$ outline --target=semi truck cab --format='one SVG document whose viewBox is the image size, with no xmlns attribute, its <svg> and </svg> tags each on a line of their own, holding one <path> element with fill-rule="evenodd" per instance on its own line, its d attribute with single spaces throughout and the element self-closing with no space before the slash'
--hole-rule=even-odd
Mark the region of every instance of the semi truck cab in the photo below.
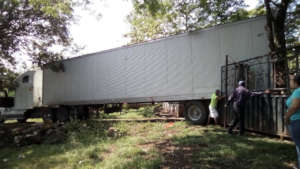
<svg viewBox="0 0 300 169">
<path fill-rule="evenodd" d="M 15 98 L 14 99 L 13 104 L 9 106 L 10 105 L 3 103 L 8 100 L 4 98 L 1 99 L 3 100 L 0 111 L 0 122 L 4 122 L 5 120 L 12 119 L 16 119 L 20 122 L 24 122 L 28 119 L 27 118 L 31 117 L 30 113 L 31 114 L 35 108 L 42 107 L 42 75 L 42 70 L 36 70 L 32 71 L 28 71 L 24 73 L 17 77 L 16 82 Z"/>
</svg>

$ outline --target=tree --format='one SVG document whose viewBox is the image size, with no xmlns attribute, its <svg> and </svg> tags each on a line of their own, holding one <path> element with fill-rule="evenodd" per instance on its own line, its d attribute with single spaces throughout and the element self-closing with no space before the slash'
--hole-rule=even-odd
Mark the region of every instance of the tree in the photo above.
<svg viewBox="0 0 300 169">
<path fill-rule="evenodd" d="M 164 9 L 166 10 L 160 10 L 154 12 L 152 9 L 147 9 L 139 3 L 135 1 L 134 6 L 134 10 L 131 14 L 127 16 L 127 20 L 131 25 L 131 30 L 133 30 L 124 36 L 129 37 L 130 37 L 132 43 L 138 43 L 146 41 L 153 39 L 156 39 L 164 37 L 168 35 L 174 31 L 170 30 L 171 26 L 167 24 L 169 23 L 167 19 L 171 16 L 164 11 L 169 10 L 171 7 L 167 1 L 164 5 Z M 153 8 L 155 9 L 157 10 L 157 8 Z"/>
<path fill-rule="evenodd" d="M 11 69 L 7 69 L 2 67 L 3 68 L 0 68 L 1 73 L 0 76 L 0 92 L 4 91 L 6 94 L 6 96 L 11 96 L 11 92 L 13 92 L 16 86 L 15 82 L 14 82 L 16 78 L 18 75 L 19 74 L 15 72 L 10 70 Z"/>
<path fill-rule="evenodd" d="M 16 61 L 14 56 L 17 54 L 22 55 L 29 55 L 34 63 L 40 66 L 51 60 L 56 60 L 62 57 L 58 52 L 54 52 L 51 48 L 58 46 L 66 47 L 66 46 L 70 45 L 71 40 L 68 29 L 69 24 L 73 17 L 72 2 L 69 0 L 58 0 L 54 1 L 50 0 L 12 0 L 6 1 L 0 0 L 0 56 L 1 59 L 0 66 L 5 67 L 6 64 L 15 65 Z"/>
<path fill-rule="evenodd" d="M 70 23 L 74 20 L 73 9 L 79 6 L 88 9 L 91 4 L 90 0 L 0 0 L 0 84 L 0 90 L 6 89 L 11 90 L 14 83 L 13 81 L 17 74 L 13 70 L 16 65 L 16 56 L 29 56 L 33 64 L 40 67 L 47 63 L 63 59 L 63 52 L 66 50 L 77 50 L 76 44 L 72 44 L 72 39 L 69 32 Z M 53 67 L 57 70 L 62 68 L 60 64 Z"/>
<path fill-rule="evenodd" d="M 295 34 L 299 33 L 299 24 L 297 26 L 297 22 L 299 23 L 299 7 L 300 3 L 296 0 L 264 0 L 264 4 L 266 9 L 267 23 L 266 28 L 267 28 L 269 43 L 269 47 L 272 53 L 276 53 L 276 56 L 280 58 L 275 64 L 276 87 L 282 87 L 287 86 L 284 79 L 288 79 L 287 68 L 288 70 L 288 65 L 287 60 L 281 58 L 286 58 L 287 50 L 286 51 L 287 45 L 287 36 L 291 42 L 297 42 L 297 38 L 294 38 Z"/>
<path fill-rule="evenodd" d="M 192 31 L 197 29 L 215 25 L 228 22 L 231 15 L 235 13 L 245 7 L 244 0 L 221 0 L 217 1 L 211 0 L 146 0 L 142 1 L 138 0 L 133 0 L 134 6 L 134 11 L 128 16 L 128 21 L 131 25 L 131 32 L 127 36 L 131 37 L 131 42 L 134 43 L 145 41 L 162 37 L 174 34 Z"/>
</svg>

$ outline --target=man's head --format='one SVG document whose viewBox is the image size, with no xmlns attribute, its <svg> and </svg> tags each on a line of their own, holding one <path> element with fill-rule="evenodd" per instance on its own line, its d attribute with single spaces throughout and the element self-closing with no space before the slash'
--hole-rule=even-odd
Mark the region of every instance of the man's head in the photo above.
<svg viewBox="0 0 300 169">
<path fill-rule="evenodd" d="M 245 82 L 244 81 L 240 81 L 239 80 L 238 85 L 241 86 L 245 87 Z"/>
<path fill-rule="evenodd" d="M 215 92 L 217 96 L 219 96 L 221 92 L 220 91 L 218 88 Z"/>
</svg>

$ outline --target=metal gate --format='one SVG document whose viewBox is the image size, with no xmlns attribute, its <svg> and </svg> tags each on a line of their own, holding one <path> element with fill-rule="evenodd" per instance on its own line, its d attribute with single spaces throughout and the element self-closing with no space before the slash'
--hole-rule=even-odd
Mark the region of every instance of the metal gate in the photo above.
<svg viewBox="0 0 300 169">
<path fill-rule="evenodd" d="M 245 113 L 245 129 L 268 134 L 284 136 L 288 136 L 288 134 L 284 120 L 284 116 L 287 109 L 285 105 L 286 100 L 290 91 L 289 79 L 294 73 L 299 72 L 299 56 L 300 46 L 288 49 L 287 53 L 288 53 L 286 60 L 287 65 L 285 69 L 286 75 L 285 82 L 286 86 L 283 88 L 276 88 L 274 76 L 274 63 L 279 60 L 277 59 L 276 54 L 260 56 L 245 60 L 231 63 L 227 63 L 231 56 L 226 56 L 226 65 L 222 66 L 221 71 L 221 88 L 222 94 L 228 97 L 234 90 L 237 86 L 238 81 L 244 80 L 247 88 L 251 91 L 263 91 L 267 89 L 272 89 L 272 94 L 267 94 L 252 97 L 247 101 Z M 224 126 L 228 125 L 233 118 L 233 112 L 231 107 L 230 107 L 222 111 Z"/>
</svg>

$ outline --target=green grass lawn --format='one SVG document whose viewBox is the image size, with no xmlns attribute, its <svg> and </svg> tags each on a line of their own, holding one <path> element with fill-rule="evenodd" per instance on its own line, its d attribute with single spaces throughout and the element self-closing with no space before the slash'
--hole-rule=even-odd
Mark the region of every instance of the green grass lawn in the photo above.
<svg viewBox="0 0 300 169">
<path fill-rule="evenodd" d="M 107 114 L 101 113 L 101 116 L 99 117 L 106 119 L 136 119 L 147 118 L 156 117 L 154 111 L 153 113 L 154 106 L 145 106 L 147 107 L 142 107 L 138 109 L 131 109 L 123 110 L 122 112 L 118 112 Z"/>
<path fill-rule="evenodd" d="M 41 118 L 30 118 L 25 121 L 27 122 L 35 122 L 42 123 L 43 121 L 43 119 Z M 18 121 L 16 120 L 7 120 L 3 123 L 18 123 Z"/>
<path fill-rule="evenodd" d="M 0 149 L 0 168 L 15 169 L 46 169 L 50 168 L 57 169 L 128 169 L 185 168 L 216 169 L 288 169 L 296 160 L 296 156 L 294 144 L 288 141 L 282 141 L 270 138 L 250 135 L 242 136 L 232 136 L 227 134 L 223 128 L 216 126 L 199 126 L 191 125 L 185 122 L 165 123 L 145 123 L 123 122 L 115 123 L 92 121 L 84 122 L 75 122 L 67 125 L 68 133 L 68 138 L 63 144 L 49 145 L 45 144 L 41 145 L 32 145 L 18 148 L 11 147 Z"/>
</svg>

